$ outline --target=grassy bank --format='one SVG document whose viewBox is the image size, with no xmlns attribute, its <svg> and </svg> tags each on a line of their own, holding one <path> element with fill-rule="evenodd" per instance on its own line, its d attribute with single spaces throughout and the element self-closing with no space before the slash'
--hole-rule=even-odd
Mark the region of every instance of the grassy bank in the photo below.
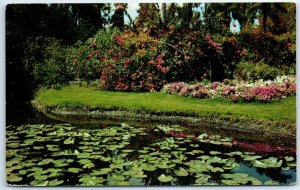
<svg viewBox="0 0 300 190">
<path fill-rule="evenodd" d="M 63 88 L 60 90 L 51 89 L 39 91 L 34 101 L 38 105 L 50 107 L 65 107 L 71 109 L 79 109 L 86 108 L 96 110 L 94 109 L 113 110 L 123 110 L 132 112 L 171 115 L 198 116 L 209 116 L 213 115 L 220 116 L 227 116 L 244 119 L 252 119 L 264 121 L 273 121 L 283 123 L 296 123 L 296 97 L 289 97 L 278 102 L 266 103 L 260 103 L 256 102 L 250 103 L 235 103 L 225 100 L 197 99 L 175 95 L 171 95 L 159 92 L 155 93 L 129 93 L 100 91 L 99 89 L 94 89 L 76 86 L 69 86 Z"/>
</svg>

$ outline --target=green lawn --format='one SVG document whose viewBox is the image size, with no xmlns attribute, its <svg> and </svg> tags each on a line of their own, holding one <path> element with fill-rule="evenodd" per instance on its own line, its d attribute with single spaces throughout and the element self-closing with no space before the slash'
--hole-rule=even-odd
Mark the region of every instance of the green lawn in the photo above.
<svg viewBox="0 0 300 190">
<path fill-rule="evenodd" d="M 58 106 L 72 108 L 70 109 L 86 107 L 90 109 L 121 110 L 127 110 L 127 111 L 157 114 L 167 114 L 192 116 L 197 115 L 201 116 L 214 115 L 221 116 L 219 115 L 231 116 L 239 118 L 250 119 L 295 123 L 296 119 L 296 97 L 289 97 L 283 100 L 271 103 L 259 103 L 255 102 L 251 103 L 235 103 L 225 100 L 198 99 L 187 97 L 183 97 L 176 95 L 171 95 L 159 92 L 153 93 L 136 93 L 110 92 L 97 89 L 75 86 L 63 87 L 61 90 L 50 89 L 46 90 L 40 90 L 37 94 L 35 101 L 38 105 L 54 107 Z"/>
</svg>

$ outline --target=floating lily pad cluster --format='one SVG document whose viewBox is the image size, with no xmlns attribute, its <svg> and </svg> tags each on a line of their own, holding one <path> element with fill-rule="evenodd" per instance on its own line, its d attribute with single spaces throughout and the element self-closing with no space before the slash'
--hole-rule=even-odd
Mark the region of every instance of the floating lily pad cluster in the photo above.
<svg viewBox="0 0 300 190">
<path fill-rule="evenodd" d="M 209 135 L 204 133 L 196 135 L 192 134 L 179 137 L 161 136 L 161 132 L 166 134 L 171 131 L 184 131 L 184 129 L 178 126 L 161 125 L 154 128 L 134 127 L 124 123 L 119 126 L 111 126 L 104 128 L 99 127 L 87 128 L 72 126 L 67 124 L 57 125 L 26 125 L 14 128 L 8 128 L 7 133 L 6 169 L 7 175 L 7 183 L 15 185 L 46 186 L 71 185 L 76 186 L 103 186 L 152 185 L 257 185 L 274 185 L 284 183 L 276 179 L 261 181 L 257 178 L 246 173 L 234 173 L 235 169 L 240 169 L 241 163 L 245 163 L 252 167 L 259 168 L 260 170 L 275 169 L 279 168 L 283 171 L 293 171 L 296 166 L 295 157 L 287 156 L 281 159 L 264 155 L 256 155 L 251 152 L 235 151 L 230 148 L 232 139 L 215 135 Z"/>
</svg>

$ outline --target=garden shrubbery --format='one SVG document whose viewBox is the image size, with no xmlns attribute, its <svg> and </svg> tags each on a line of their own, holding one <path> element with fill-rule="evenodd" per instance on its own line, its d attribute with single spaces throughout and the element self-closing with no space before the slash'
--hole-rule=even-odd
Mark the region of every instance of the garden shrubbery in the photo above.
<svg viewBox="0 0 300 190">
<path fill-rule="evenodd" d="M 71 46 L 63 46 L 57 41 L 46 40 L 40 44 L 39 39 L 28 48 L 28 63 L 32 62 L 33 73 L 37 81 L 43 86 L 51 87 L 66 84 L 70 81 L 85 81 L 87 85 L 98 83 L 98 87 L 105 90 L 118 91 L 133 91 L 137 92 L 152 91 L 159 91 L 166 83 L 174 83 L 170 90 L 185 96 L 191 96 L 200 98 L 211 97 L 214 90 L 221 85 L 224 90 L 222 97 L 230 98 L 235 101 L 241 100 L 250 101 L 254 100 L 269 101 L 274 99 L 278 96 L 283 97 L 285 93 L 278 89 L 278 85 L 267 86 L 248 89 L 249 84 L 257 84 L 256 80 L 276 80 L 277 76 L 286 75 L 295 75 L 296 56 L 295 33 L 283 30 L 279 33 L 272 33 L 252 24 L 246 22 L 239 33 L 231 33 L 226 26 L 227 21 L 222 17 L 210 18 L 201 22 L 196 16 L 189 20 L 174 20 L 166 25 L 160 26 L 157 15 L 148 10 L 147 6 L 143 4 L 139 19 L 144 19 L 144 24 L 135 26 L 141 27 L 104 28 L 85 42 L 78 42 Z M 226 83 L 220 83 L 225 79 L 236 79 L 235 85 L 230 85 Z M 153 24 L 149 19 L 145 19 L 150 13 L 158 26 Z M 199 84 L 199 81 L 207 81 L 209 84 Z M 185 83 L 197 83 L 194 87 Z M 272 95 L 265 97 L 264 92 Z"/>
<path fill-rule="evenodd" d="M 245 80 L 254 82 L 255 81 L 260 79 L 267 80 L 272 80 L 276 78 L 277 76 L 285 74 L 283 72 L 283 71 L 275 67 L 270 66 L 261 60 L 262 61 L 260 61 L 256 63 L 251 62 L 247 62 L 243 61 L 238 64 L 236 69 L 235 72 L 235 77 L 240 80 Z"/>
<path fill-rule="evenodd" d="M 166 76 L 170 68 L 169 63 L 165 61 L 165 56 L 164 45 L 158 40 L 145 33 L 141 33 L 137 34 L 133 32 L 130 31 L 126 32 L 118 32 L 110 36 L 110 47 L 101 47 L 101 43 L 98 42 L 98 36 L 91 40 L 90 46 L 93 48 L 87 56 L 87 60 L 92 67 L 101 74 L 98 76 L 100 80 L 100 88 L 108 90 L 127 91 L 148 91 L 161 89 L 164 84 L 166 84 Z"/>
</svg>

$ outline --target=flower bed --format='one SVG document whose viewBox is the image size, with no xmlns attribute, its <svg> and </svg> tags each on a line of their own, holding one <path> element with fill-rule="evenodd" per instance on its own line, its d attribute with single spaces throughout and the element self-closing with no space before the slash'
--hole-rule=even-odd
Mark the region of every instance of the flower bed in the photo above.
<svg viewBox="0 0 300 190">
<path fill-rule="evenodd" d="M 217 99 L 222 98 L 229 99 L 234 102 L 242 101 L 247 102 L 253 101 L 268 102 L 275 100 L 281 99 L 296 94 L 296 77 L 292 75 L 293 76 L 279 76 L 273 81 L 269 80 L 265 81 L 261 80 L 251 83 L 243 81 L 235 81 L 225 80 L 222 82 L 214 82 L 206 85 L 201 83 L 190 85 L 183 82 L 178 82 L 165 85 L 161 91 L 172 94 L 178 94 L 181 96 L 189 96 L 197 98 L 206 98 Z"/>
</svg>

